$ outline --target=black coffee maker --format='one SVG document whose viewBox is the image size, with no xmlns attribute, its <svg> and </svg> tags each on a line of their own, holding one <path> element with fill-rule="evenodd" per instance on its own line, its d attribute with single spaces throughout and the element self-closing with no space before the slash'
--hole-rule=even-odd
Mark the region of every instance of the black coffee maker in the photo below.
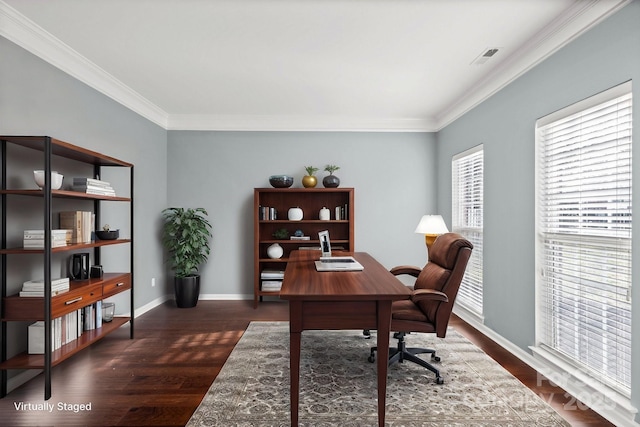
<svg viewBox="0 0 640 427">
<path fill-rule="evenodd" d="M 89 265 L 89 253 L 76 253 L 71 256 L 69 262 L 69 267 L 68 272 L 70 280 L 85 280 L 89 279 L 89 274 L 90 270 Z"/>
</svg>

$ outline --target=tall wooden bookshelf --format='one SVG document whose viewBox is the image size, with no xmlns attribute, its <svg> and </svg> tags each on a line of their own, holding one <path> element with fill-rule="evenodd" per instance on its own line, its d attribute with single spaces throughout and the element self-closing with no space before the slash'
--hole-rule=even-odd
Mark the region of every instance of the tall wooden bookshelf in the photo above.
<svg viewBox="0 0 640 427">
<path fill-rule="evenodd" d="M 257 308 L 259 302 L 266 296 L 278 296 L 280 291 L 263 289 L 263 273 L 267 270 L 284 271 L 290 252 L 299 249 L 319 250 L 318 231 L 328 230 L 333 248 L 337 250 L 354 251 L 354 188 L 254 188 L 254 308 Z M 276 242 L 283 248 L 283 257 L 275 259 L 268 257 L 267 249 Z M 303 220 L 288 220 L 288 209 L 298 207 L 303 211 Z M 319 213 L 322 208 L 329 208 L 330 220 L 319 220 Z M 296 240 L 291 238 L 299 229 L 309 240 Z M 274 237 L 275 232 L 285 229 L 290 237 Z"/>
<path fill-rule="evenodd" d="M 134 332 L 134 318 L 127 316 L 116 316 L 111 322 L 103 323 L 102 327 L 86 331 L 76 339 L 54 350 L 51 328 L 53 320 L 125 291 L 130 291 L 130 313 L 134 312 L 133 285 L 133 176 L 134 166 L 130 163 L 46 136 L 0 136 L 2 173 L 0 194 L 2 202 L 0 260 L 2 271 L 1 306 L 2 348 L 0 367 L 2 377 L 0 397 L 7 395 L 8 369 L 44 369 L 45 386 L 44 397 L 47 401 L 52 395 L 51 372 L 53 367 L 129 322 L 131 340 Z M 88 243 L 74 244 L 51 248 L 51 233 L 59 209 L 55 206 L 65 198 L 65 206 L 75 202 L 92 205 L 96 224 L 100 224 L 100 208 L 106 203 L 128 203 L 130 226 L 131 239 L 95 240 Z M 53 296 L 51 290 L 53 255 L 61 252 L 71 254 L 79 250 L 93 252 L 93 264 L 100 264 L 100 252 L 114 245 L 127 245 L 130 259 L 130 270 L 123 272 L 105 272 L 102 277 L 71 281 L 69 291 Z M 119 168 L 129 177 L 129 195 L 125 197 L 90 194 L 62 189 L 51 189 L 51 170 L 63 171 L 55 165 L 62 164 L 67 165 L 76 161 L 94 171 L 90 179 L 100 175 L 104 168 Z M 13 209 L 15 198 L 39 198 L 42 202 L 42 210 L 29 215 L 31 228 L 44 230 L 44 249 L 25 249 L 12 237 L 9 247 L 7 230 L 12 228 L 7 214 L 21 215 Z M 12 268 L 11 256 L 35 257 L 42 266 L 42 275 L 33 279 L 44 278 L 44 297 L 21 297 L 17 294 L 8 294 L 8 269 Z M 44 321 L 44 354 L 30 354 L 26 351 L 8 356 L 7 323 L 12 322 L 30 322 Z M 29 156 L 42 156 L 41 169 L 45 171 L 45 184 L 43 189 L 7 188 L 13 182 L 25 182 L 33 171 L 11 171 L 22 179 L 7 175 L 7 164 L 12 151 L 7 149 L 11 144 L 26 149 Z"/>
</svg>

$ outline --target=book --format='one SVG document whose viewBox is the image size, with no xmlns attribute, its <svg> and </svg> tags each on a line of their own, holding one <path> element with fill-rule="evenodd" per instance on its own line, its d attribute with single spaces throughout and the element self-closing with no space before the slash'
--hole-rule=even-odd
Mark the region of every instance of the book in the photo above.
<svg viewBox="0 0 640 427">
<path fill-rule="evenodd" d="M 99 179 L 80 177 L 74 177 L 71 187 L 73 191 L 82 192 L 88 194 L 102 195 L 109 196 L 115 196 L 116 194 L 110 183 L 105 181 L 97 180 Z"/>
<path fill-rule="evenodd" d="M 34 249 L 32 250 L 44 249 L 44 240 L 38 240 L 32 239 L 34 240 L 23 241 L 23 249 Z M 55 241 L 54 239 L 51 243 L 51 247 L 54 248 L 67 246 L 66 240 L 61 240 Z"/>
<path fill-rule="evenodd" d="M 281 289 L 282 285 L 282 281 L 276 280 L 273 281 L 269 280 L 265 280 L 267 281 L 262 281 L 262 290 L 265 291 L 278 291 Z"/>
<path fill-rule="evenodd" d="M 44 292 L 45 288 L 44 284 L 44 280 L 40 279 L 41 280 L 33 280 L 24 282 L 21 292 L 19 294 L 20 297 L 44 297 Z M 51 279 L 51 295 L 54 296 L 68 291 L 70 287 L 70 282 L 69 278 Z"/>
<path fill-rule="evenodd" d="M 81 177 L 74 177 L 72 183 L 73 181 L 73 185 L 89 185 L 98 187 L 102 187 L 111 188 L 111 184 L 109 182 L 93 178 Z"/>
<path fill-rule="evenodd" d="M 261 273 L 261 278 L 264 279 L 283 279 L 284 277 L 284 270 L 283 270 L 264 269 Z"/>
<path fill-rule="evenodd" d="M 72 190 L 77 192 L 81 192 L 87 194 L 101 195 L 110 196 L 116 196 L 116 191 L 111 188 L 98 187 L 94 186 L 76 185 L 72 185 Z"/>
<path fill-rule="evenodd" d="M 59 220 L 60 226 L 71 230 L 72 236 L 69 242 L 74 244 L 91 242 L 91 235 L 94 230 L 93 223 L 93 213 L 90 211 L 64 211 L 59 213 Z"/>
</svg>

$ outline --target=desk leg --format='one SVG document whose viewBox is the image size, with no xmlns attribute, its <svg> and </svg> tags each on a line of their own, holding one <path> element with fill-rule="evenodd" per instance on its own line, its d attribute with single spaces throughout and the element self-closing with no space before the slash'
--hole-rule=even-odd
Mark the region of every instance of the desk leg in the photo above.
<svg viewBox="0 0 640 427">
<path fill-rule="evenodd" d="M 299 383 L 300 361 L 301 343 L 302 321 L 302 303 L 298 301 L 290 301 L 290 389 L 291 423 L 291 427 L 298 427 L 299 400 Z"/>
<path fill-rule="evenodd" d="M 388 358 L 391 317 L 391 301 L 378 301 L 377 306 L 378 315 L 377 322 L 377 341 L 378 353 L 377 362 L 378 396 L 378 423 L 379 427 L 384 427 L 385 423 L 386 403 L 386 389 L 388 365 Z"/>
</svg>

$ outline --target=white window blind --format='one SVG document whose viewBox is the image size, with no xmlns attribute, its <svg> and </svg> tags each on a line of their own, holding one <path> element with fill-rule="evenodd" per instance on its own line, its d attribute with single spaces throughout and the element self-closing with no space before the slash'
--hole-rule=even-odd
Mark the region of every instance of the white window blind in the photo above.
<svg viewBox="0 0 640 427">
<path fill-rule="evenodd" d="M 571 108 L 570 113 L 555 112 L 551 120 L 543 118 L 537 125 L 537 232 L 538 300 L 537 335 L 538 343 L 601 382 L 628 396 L 630 392 L 631 346 L 631 296 L 632 156 L 632 99 L 629 84 L 625 84 Z"/>
<path fill-rule="evenodd" d="M 452 230 L 466 237 L 474 246 L 471 258 L 468 263 L 458 296 L 456 301 L 472 312 L 482 316 L 483 308 L 483 259 L 482 255 L 483 231 L 483 183 L 484 161 L 483 146 L 480 145 L 453 157 L 452 164 Z"/>
</svg>

